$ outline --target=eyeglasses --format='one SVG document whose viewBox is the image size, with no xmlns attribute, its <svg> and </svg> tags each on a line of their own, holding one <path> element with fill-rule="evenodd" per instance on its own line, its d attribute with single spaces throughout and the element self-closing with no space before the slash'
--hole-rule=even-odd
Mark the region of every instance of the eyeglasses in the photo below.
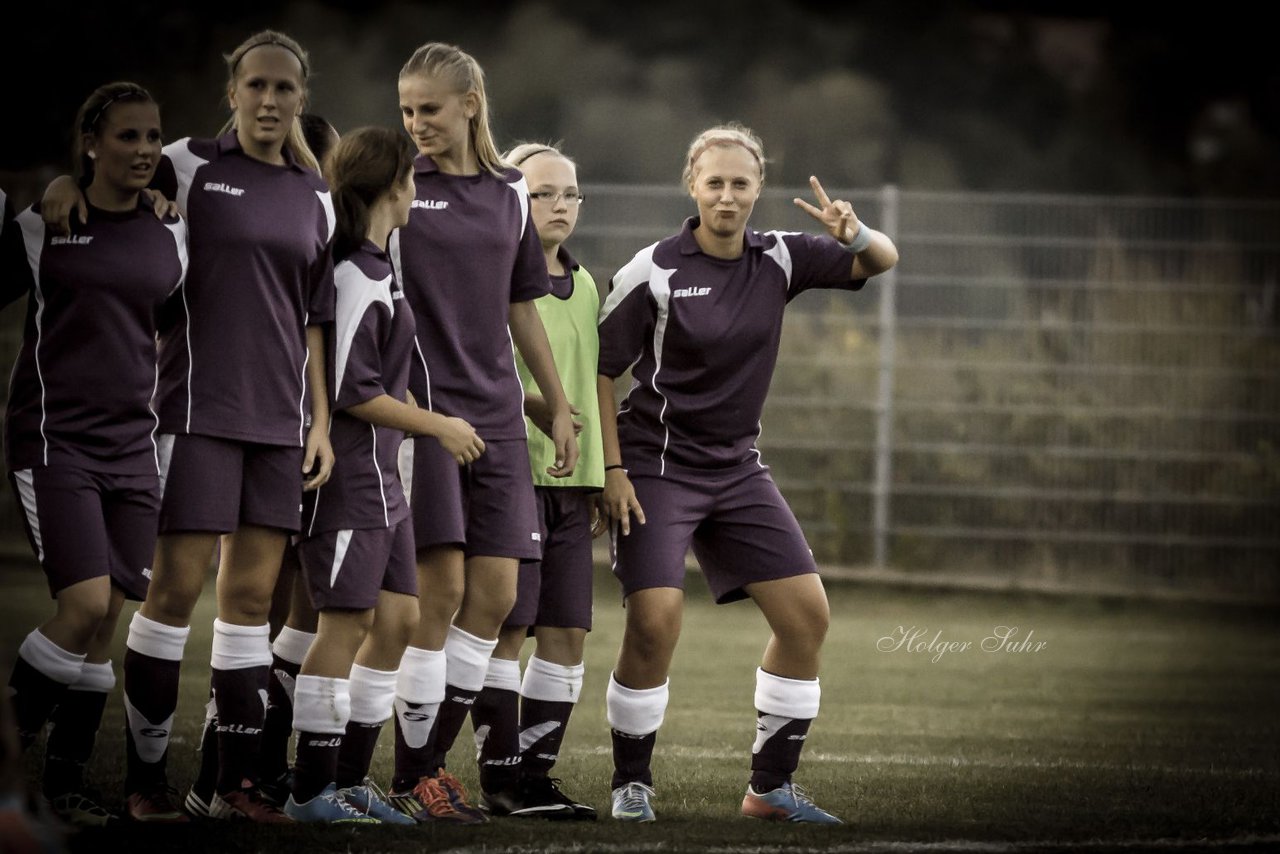
<svg viewBox="0 0 1280 854">
<path fill-rule="evenodd" d="M 552 192 L 544 191 L 542 192 L 530 192 L 529 197 L 534 200 L 542 202 L 555 203 L 562 199 L 570 206 L 578 205 L 583 202 L 585 197 L 580 193 L 576 191 L 558 192 Z"/>
</svg>

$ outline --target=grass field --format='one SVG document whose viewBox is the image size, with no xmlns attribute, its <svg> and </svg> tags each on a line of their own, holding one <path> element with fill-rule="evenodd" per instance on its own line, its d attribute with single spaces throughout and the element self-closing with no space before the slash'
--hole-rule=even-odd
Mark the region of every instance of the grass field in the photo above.
<svg viewBox="0 0 1280 854">
<path fill-rule="evenodd" d="M 611 577 L 597 577 L 596 627 L 588 642 L 586 684 L 558 768 L 567 791 L 601 808 L 602 820 L 584 826 L 501 819 L 479 828 L 266 829 L 211 825 L 84 832 L 72 840 L 73 850 L 370 852 L 470 851 L 481 852 L 771 852 L 1280 850 L 1280 629 L 1275 611 L 1225 606 L 894 589 L 845 583 L 828 585 L 834 617 L 823 669 L 823 704 L 797 778 L 819 803 L 849 822 L 841 828 L 766 825 L 737 817 L 753 737 L 752 672 L 768 633 L 749 603 L 715 608 L 698 578 L 691 578 L 685 629 L 672 674 L 672 700 L 659 740 L 654 769 L 658 823 L 624 826 L 607 818 L 610 759 L 603 691 L 621 634 L 621 611 Z M 183 673 L 183 691 L 170 765 L 174 783 L 185 787 L 194 772 L 202 705 L 207 693 L 211 604 L 206 597 L 197 615 Z M 21 638 L 51 608 L 38 571 L 4 568 L 0 640 L 6 674 Z M 123 761 L 122 711 L 113 698 L 90 774 L 109 801 L 119 798 Z M 473 751 L 461 740 L 451 757 L 451 768 L 474 787 Z M 1018 628 L 1010 642 L 1029 641 L 1023 648 L 982 649 L 1001 626 Z M 374 764 L 383 783 L 391 767 L 389 726 Z M 934 642 L 934 651 L 897 646 L 901 629 L 920 646 Z M 971 646 L 936 654 L 946 641 Z"/>
</svg>

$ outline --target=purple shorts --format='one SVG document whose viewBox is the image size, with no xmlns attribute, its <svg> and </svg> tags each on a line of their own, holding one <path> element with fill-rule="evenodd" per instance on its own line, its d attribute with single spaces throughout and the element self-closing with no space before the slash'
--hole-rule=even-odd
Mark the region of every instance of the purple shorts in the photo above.
<svg viewBox="0 0 1280 854">
<path fill-rule="evenodd" d="M 160 487 L 157 475 L 115 475 L 53 465 L 12 472 L 9 478 L 18 496 L 31 544 L 46 574 L 51 594 L 55 596 L 63 589 L 86 580 L 108 575 L 129 599 L 141 601 L 145 597 L 151 575 L 160 506 Z"/>
<path fill-rule="evenodd" d="M 412 461 L 402 460 L 402 467 L 411 469 L 409 484 L 414 537 L 418 549 L 443 545 L 455 545 L 463 548 L 466 556 L 486 556 L 536 560 L 541 557 L 541 539 L 526 440 L 489 441 L 482 456 L 470 465 L 460 466 L 433 437 L 419 437 L 412 440 Z"/>
<path fill-rule="evenodd" d="M 304 452 L 300 447 L 268 445 L 190 434 L 167 434 L 159 438 L 163 498 L 160 519 L 160 532 L 202 532 L 229 533 L 246 524 L 295 532 L 301 528 L 302 481 L 301 468 Z"/>
<path fill-rule="evenodd" d="M 717 604 L 747 598 L 744 585 L 816 572 L 816 564 L 798 523 L 767 470 L 752 462 L 728 470 L 635 477 L 631 480 L 646 517 L 645 526 L 632 521 L 629 536 L 622 536 L 615 525 L 612 533 L 613 571 L 623 585 L 624 597 L 638 590 L 659 587 L 683 588 L 686 554 L 691 546 Z"/>
<path fill-rule="evenodd" d="M 416 566 L 411 521 L 406 518 L 390 528 L 344 530 L 326 532 L 301 540 L 297 548 L 311 601 L 316 610 L 337 609 L 364 610 L 375 608 L 380 590 L 416 596 L 418 591 Z"/>
<path fill-rule="evenodd" d="M 543 552 L 541 561 L 521 564 L 519 571 L 517 601 L 505 622 L 504 627 L 535 626 L 590 629 L 592 624 L 592 595 L 593 567 L 591 521 L 592 491 L 577 488 L 537 487 L 534 492 L 539 505 Z"/>
</svg>

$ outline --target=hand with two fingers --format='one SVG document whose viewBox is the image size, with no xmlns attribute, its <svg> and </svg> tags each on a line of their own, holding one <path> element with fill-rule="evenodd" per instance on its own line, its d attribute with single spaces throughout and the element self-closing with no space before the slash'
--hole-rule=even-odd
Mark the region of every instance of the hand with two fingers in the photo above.
<svg viewBox="0 0 1280 854">
<path fill-rule="evenodd" d="M 844 200 L 831 200 L 823 188 L 816 176 L 810 176 L 810 183 L 815 195 L 817 206 L 798 198 L 793 199 L 793 203 L 821 223 L 831 236 L 845 245 L 852 243 L 861 227 L 861 223 L 857 217 L 850 203 Z"/>
</svg>

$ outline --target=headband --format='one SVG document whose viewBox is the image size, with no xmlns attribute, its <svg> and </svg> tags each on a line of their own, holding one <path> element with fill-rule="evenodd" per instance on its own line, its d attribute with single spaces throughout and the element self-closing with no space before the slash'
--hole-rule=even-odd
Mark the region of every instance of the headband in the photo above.
<svg viewBox="0 0 1280 854">
<path fill-rule="evenodd" d="M 106 99 L 95 113 L 82 124 L 81 133 L 87 133 L 96 131 L 97 125 L 109 107 L 116 102 L 125 99 L 150 99 L 145 90 L 138 89 L 128 89 Z"/>
<path fill-rule="evenodd" d="M 251 46 L 244 51 L 231 67 L 232 74 L 234 74 L 244 56 L 253 49 L 262 46 L 276 46 L 284 48 L 294 55 L 299 61 L 302 70 L 304 81 L 309 75 L 309 65 L 307 61 L 298 51 L 288 44 L 274 37 L 260 42 Z"/>
<path fill-rule="evenodd" d="M 713 136 L 706 140 L 698 147 L 691 152 L 688 165 L 691 170 L 698 158 L 710 148 L 719 145 L 737 145 L 748 151 L 756 161 L 762 175 L 765 171 L 761 156 L 742 140 L 734 136 L 727 135 L 723 136 Z"/>
<path fill-rule="evenodd" d="M 544 153 L 552 153 L 559 156 L 563 156 L 556 148 L 544 145 L 526 153 L 518 160 L 512 161 L 512 166 L 518 166 L 534 156 Z"/>
</svg>

